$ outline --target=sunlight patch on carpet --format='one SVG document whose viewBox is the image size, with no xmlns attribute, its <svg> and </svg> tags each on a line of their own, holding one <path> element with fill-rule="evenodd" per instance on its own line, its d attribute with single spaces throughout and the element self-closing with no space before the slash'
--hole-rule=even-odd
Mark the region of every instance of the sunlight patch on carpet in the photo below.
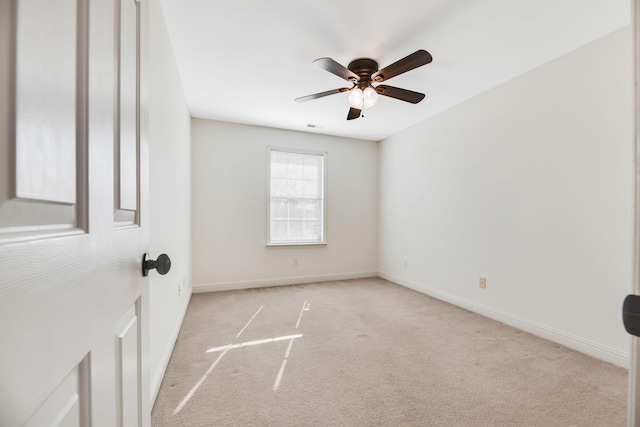
<svg viewBox="0 0 640 427">
<path fill-rule="evenodd" d="M 235 344 L 230 344 L 223 346 L 215 347 L 211 348 L 206 351 L 207 353 L 211 353 L 244 347 L 265 344 L 282 341 L 291 340 L 302 337 L 302 334 L 295 335 L 291 335 L 271 338 L 244 342 Z"/>
<path fill-rule="evenodd" d="M 239 343 L 231 343 L 223 346 L 213 347 L 207 350 L 206 353 L 212 353 L 221 352 L 220 354 L 202 377 L 196 383 L 192 389 L 187 394 L 173 412 L 173 415 L 178 414 L 185 406 L 215 368 L 223 357 L 229 350 L 246 347 L 285 341 L 289 341 L 287 349 L 272 390 L 277 391 L 280 385 L 291 350 L 294 340 L 303 337 L 303 334 L 295 334 L 257 340 L 247 341 Z M 295 330 L 299 328 L 304 312 L 310 310 L 310 304 L 305 300 L 300 311 L 295 327 Z M 255 313 L 238 333 L 235 338 L 239 338 L 241 334 L 245 331 L 264 307 L 262 304 Z"/>
</svg>

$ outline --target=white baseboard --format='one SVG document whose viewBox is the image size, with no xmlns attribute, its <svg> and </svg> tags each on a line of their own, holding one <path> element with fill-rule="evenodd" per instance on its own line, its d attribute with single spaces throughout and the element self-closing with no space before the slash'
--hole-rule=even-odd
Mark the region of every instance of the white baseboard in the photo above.
<svg viewBox="0 0 640 427">
<path fill-rule="evenodd" d="M 185 299 L 184 305 L 180 314 L 180 315 L 175 324 L 172 332 L 171 339 L 162 355 L 162 358 L 159 370 L 153 374 L 151 385 L 151 389 L 152 393 L 151 398 L 151 407 L 153 408 L 158 393 L 167 368 L 185 316 L 190 302 L 191 294 L 189 292 L 189 297 Z"/>
<path fill-rule="evenodd" d="M 630 362 L 630 355 L 576 336 L 571 335 L 501 311 L 429 287 L 379 270 L 378 276 L 387 280 L 447 302 L 516 328 L 591 356 L 624 368 L 629 368 Z"/>
<path fill-rule="evenodd" d="M 336 274 L 319 275 L 264 279 L 214 283 L 208 284 L 198 284 L 193 286 L 193 293 L 233 290 L 288 285 L 321 282 L 352 279 L 362 278 L 377 277 L 378 271 L 359 271 L 357 272 L 351 272 Z"/>
</svg>

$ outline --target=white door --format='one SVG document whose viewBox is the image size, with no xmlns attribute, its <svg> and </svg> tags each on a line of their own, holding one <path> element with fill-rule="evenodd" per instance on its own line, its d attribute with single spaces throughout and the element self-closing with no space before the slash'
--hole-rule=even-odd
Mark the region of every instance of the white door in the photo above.
<svg viewBox="0 0 640 427">
<path fill-rule="evenodd" d="M 147 364 L 148 283 L 141 274 L 141 262 L 148 243 L 147 199 L 146 82 L 146 3 L 133 0 L 0 0 L 0 426 L 81 426 L 148 425 L 150 412 Z"/>
</svg>

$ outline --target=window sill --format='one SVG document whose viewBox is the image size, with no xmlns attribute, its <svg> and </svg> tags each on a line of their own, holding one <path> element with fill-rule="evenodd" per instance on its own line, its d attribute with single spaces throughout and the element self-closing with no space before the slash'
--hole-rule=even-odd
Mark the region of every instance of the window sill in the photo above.
<svg viewBox="0 0 640 427">
<path fill-rule="evenodd" d="M 289 247 L 293 246 L 297 247 L 302 246 L 326 246 L 328 242 L 324 242 L 302 243 L 296 243 L 288 242 L 286 243 L 267 243 L 266 246 L 269 247 Z"/>
</svg>

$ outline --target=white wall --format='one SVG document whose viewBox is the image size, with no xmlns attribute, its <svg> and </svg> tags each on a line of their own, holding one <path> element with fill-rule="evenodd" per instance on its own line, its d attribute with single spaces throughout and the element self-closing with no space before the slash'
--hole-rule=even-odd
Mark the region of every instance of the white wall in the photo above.
<svg viewBox="0 0 640 427">
<path fill-rule="evenodd" d="M 150 97 L 149 101 L 150 145 L 150 240 L 149 254 L 154 258 L 161 253 L 167 253 L 172 261 L 171 271 L 164 277 L 154 272 L 150 272 L 150 345 L 152 402 L 158 390 L 191 295 L 191 236 L 190 169 L 190 116 L 184 96 L 159 0 L 151 0 L 150 5 Z"/>
<path fill-rule="evenodd" d="M 621 307 L 624 296 L 632 290 L 633 214 L 633 187 L 632 54 L 630 29 L 626 27 L 380 142 L 380 181 L 379 268 L 381 276 L 457 304 L 623 366 L 628 363 L 629 341 L 621 322 Z M 479 290 L 478 279 L 487 277 L 487 290 Z"/>
<path fill-rule="evenodd" d="M 192 158 L 193 270 L 194 292 L 297 283 L 346 278 L 376 276 L 377 269 L 377 143 L 373 142 L 197 119 L 192 119 Z M 327 245 L 300 247 L 266 247 L 267 231 L 267 146 L 327 151 L 326 170 Z M 293 266 L 293 258 L 298 258 L 299 266 Z"/>
</svg>

